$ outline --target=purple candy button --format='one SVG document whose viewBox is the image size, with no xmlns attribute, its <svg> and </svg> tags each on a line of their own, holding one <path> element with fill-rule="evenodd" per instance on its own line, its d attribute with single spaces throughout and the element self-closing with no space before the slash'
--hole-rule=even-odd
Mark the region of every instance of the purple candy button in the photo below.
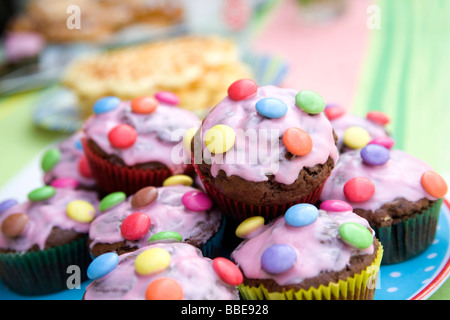
<svg viewBox="0 0 450 320">
<path fill-rule="evenodd" d="M 389 159 L 390 158 L 390 154 L 388 149 L 381 145 L 375 144 L 369 144 L 362 148 L 360 152 L 361 157 L 365 164 L 372 166 L 382 165 L 386 163 Z"/>
<path fill-rule="evenodd" d="M 211 199 L 207 194 L 200 191 L 190 191 L 188 192 L 187 192 L 183 195 L 181 200 L 186 209 L 197 212 L 200 212 L 208 210 L 212 208 L 213 204 Z"/>
<path fill-rule="evenodd" d="M 7 199 L 0 203 L 0 213 L 12 207 L 18 203 L 15 199 Z"/>
<path fill-rule="evenodd" d="M 295 249 L 289 245 L 283 244 L 276 244 L 267 248 L 262 255 L 261 260 L 261 265 L 264 270 L 269 273 L 273 274 L 277 274 L 282 273 L 292 268 L 295 263 L 297 259 L 297 255 Z"/>
<path fill-rule="evenodd" d="M 323 210 L 332 212 L 336 212 L 353 211 L 353 210 L 352 206 L 348 203 L 344 201 L 338 200 L 326 200 L 320 204 L 320 209 Z"/>
<path fill-rule="evenodd" d="M 180 101 L 178 97 L 178 96 L 171 92 L 165 91 L 160 91 L 155 94 L 155 98 L 160 102 L 165 103 L 171 105 L 178 105 Z"/>
<path fill-rule="evenodd" d="M 51 182 L 51 186 L 55 188 L 77 188 L 79 185 L 79 181 L 73 178 L 67 177 L 65 178 L 60 178 L 56 179 Z"/>
</svg>

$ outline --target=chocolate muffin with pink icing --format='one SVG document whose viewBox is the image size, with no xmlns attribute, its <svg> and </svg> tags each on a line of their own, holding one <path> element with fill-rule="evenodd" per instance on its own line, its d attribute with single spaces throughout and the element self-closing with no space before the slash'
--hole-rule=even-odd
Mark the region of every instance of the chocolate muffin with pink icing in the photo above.
<svg viewBox="0 0 450 320">
<path fill-rule="evenodd" d="M 85 272 L 91 260 L 87 246 L 87 239 L 90 223 L 99 214 L 97 207 L 99 203 L 96 192 L 69 188 L 54 188 L 50 186 L 44 186 L 31 191 L 28 195 L 29 200 L 23 203 L 17 203 L 0 212 L 0 277 L 6 286 L 13 291 L 27 295 L 38 295 L 51 293 L 67 289 L 70 282 L 69 277 L 77 270 L 81 272 L 81 281 L 86 280 Z"/>
<path fill-rule="evenodd" d="M 227 96 L 208 114 L 194 137 L 192 144 L 194 166 L 207 191 L 219 206 L 224 214 L 229 216 L 234 220 L 241 221 L 250 216 L 259 215 L 269 218 L 274 218 L 282 214 L 291 205 L 302 202 L 316 203 L 323 185 L 338 159 L 336 140 L 331 124 L 323 112 L 325 104 L 322 98 L 316 93 L 308 90 L 300 91 L 272 86 L 259 87 L 251 80 L 243 79 L 237 81 L 230 86 Z"/>
<path fill-rule="evenodd" d="M 231 253 L 231 258 L 242 271 L 244 279 L 239 289 L 243 298 L 249 300 L 370 300 L 374 298 L 377 277 L 383 253 L 383 249 L 366 220 L 354 213 L 351 206 L 346 201 L 330 200 L 323 203 L 319 210 L 315 205 L 303 203 L 290 207 L 284 215 L 264 225 L 264 220 L 256 221 L 257 217 L 247 218 L 239 226 L 235 233 L 245 240 Z"/>
<path fill-rule="evenodd" d="M 99 208 L 102 213 L 90 226 L 88 243 L 91 254 L 95 257 L 107 252 L 114 252 L 121 254 L 136 250 L 163 239 L 177 239 L 200 248 L 205 256 L 213 257 L 219 254 L 225 226 L 225 222 L 219 210 L 215 208 L 213 203 L 209 196 L 201 190 L 186 185 L 173 185 L 164 187 L 144 187 L 131 196 L 127 197 L 121 192 L 112 193 L 101 200 Z"/>
<path fill-rule="evenodd" d="M 93 175 L 101 191 L 106 194 L 117 191 L 122 191 L 129 195 L 144 187 L 151 185 L 160 186 L 167 177 L 176 174 L 192 174 L 193 170 L 190 160 L 190 153 L 186 149 L 182 140 L 185 134 L 189 129 L 198 128 L 200 124 L 200 119 L 192 113 L 176 106 L 178 101 L 177 97 L 168 93 L 152 96 L 138 97 L 130 101 L 122 101 L 116 97 L 105 97 L 97 101 L 93 107 L 94 113 L 84 124 L 83 129 L 85 136 L 83 140 L 84 149 Z"/>
<path fill-rule="evenodd" d="M 88 300 L 239 300 L 239 295 L 236 287 L 242 282 L 242 275 L 238 268 L 230 260 L 219 257 L 213 260 L 203 256 L 198 248 L 186 243 L 171 242 L 173 243 L 157 243 L 119 256 L 111 251 L 94 259 L 88 269 L 88 276 L 93 280 L 87 287 L 83 299 Z"/>
<path fill-rule="evenodd" d="M 320 200 L 336 199 L 347 201 L 353 206 L 355 212 L 367 220 L 375 231 L 385 250 L 382 264 L 389 264 L 403 261 L 423 252 L 434 240 L 440 207 L 447 190 L 447 185 L 443 178 L 437 173 L 425 162 L 403 151 L 395 149 L 388 149 L 381 145 L 370 144 L 359 150 L 354 150 L 341 154 L 339 161 L 326 183 L 321 194 Z"/>
</svg>

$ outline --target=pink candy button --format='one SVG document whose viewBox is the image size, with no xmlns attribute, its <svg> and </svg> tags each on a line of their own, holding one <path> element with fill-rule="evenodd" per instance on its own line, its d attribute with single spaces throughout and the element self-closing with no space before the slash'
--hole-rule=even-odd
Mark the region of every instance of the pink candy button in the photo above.
<svg viewBox="0 0 450 320">
<path fill-rule="evenodd" d="M 178 97 L 178 96 L 171 92 L 165 91 L 160 91 L 155 94 L 155 97 L 159 102 L 164 103 L 171 105 L 178 105 L 180 101 Z"/>
<path fill-rule="evenodd" d="M 326 200 L 320 204 L 320 209 L 323 210 L 333 212 L 340 212 L 351 211 L 353 210 L 352 206 L 348 203 L 344 201 L 338 200 Z"/>
<path fill-rule="evenodd" d="M 79 181 L 73 178 L 67 177 L 65 178 L 60 178 L 56 179 L 51 182 L 51 186 L 55 188 L 77 188 L 79 185 Z"/>
<path fill-rule="evenodd" d="M 368 144 L 376 144 L 381 145 L 388 149 L 392 148 L 395 143 L 395 142 L 392 138 L 388 137 L 378 137 L 380 138 L 375 138 L 371 140 Z"/>
<path fill-rule="evenodd" d="M 200 191 L 190 191 L 185 193 L 182 197 L 182 202 L 186 209 L 197 212 L 200 212 L 208 210 L 212 208 L 213 204 L 211 199 L 207 194 Z"/>
</svg>

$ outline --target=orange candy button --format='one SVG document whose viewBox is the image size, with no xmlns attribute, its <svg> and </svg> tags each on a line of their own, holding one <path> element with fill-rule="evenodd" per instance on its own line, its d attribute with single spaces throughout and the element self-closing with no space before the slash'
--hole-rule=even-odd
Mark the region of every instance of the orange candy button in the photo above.
<svg viewBox="0 0 450 320">
<path fill-rule="evenodd" d="M 300 128 L 293 127 L 286 130 L 283 135 L 283 142 L 288 151 L 293 154 L 301 156 L 309 154 L 311 152 L 313 145 L 312 139 L 308 133 Z"/>
<path fill-rule="evenodd" d="M 170 278 L 164 277 L 163 278 L 159 278 L 155 280 L 149 284 L 146 290 L 146 300 L 183 300 L 183 291 L 181 287 L 178 282 Z"/>
<path fill-rule="evenodd" d="M 421 184 L 424 189 L 427 193 L 433 197 L 437 198 L 441 198 L 444 197 L 448 190 L 448 187 L 444 179 L 437 173 L 433 171 L 427 171 L 425 172 L 424 172 L 421 178 Z"/>
<path fill-rule="evenodd" d="M 131 108 L 134 113 L 143 114 L 148 114 L 154 112 L 156 108 L 158 105 L 158 100 L 155 98 L 151 96 L 141 96 L 143 97 L 138 97 L 131 100 Z"/>
</svg>

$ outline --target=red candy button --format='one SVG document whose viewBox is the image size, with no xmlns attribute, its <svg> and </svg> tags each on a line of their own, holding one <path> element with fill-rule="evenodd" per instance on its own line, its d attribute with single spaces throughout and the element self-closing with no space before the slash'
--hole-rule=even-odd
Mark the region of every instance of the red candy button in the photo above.
<svg viewBox="0 0 450 320">
<path fill-rule="evenodd" d="M 325 114 L 330 121 L 340 117 L 344 115 L 346 111 L 344 108 L 338 105 L 332 105 L 334 106 L 327 107 L 324 111 Z"/>
<path fill-rule="evenodd" d="M 293 127 L 286 130 L 283 135 L 283 142 L 288 151 L 292 154 L 302 156 L 310 153 L 312 149 L 313 145 L 312 139 L 308 133 L 300 128 Z"/>
<path fill-rule="evenodd" d="M 252 96 L 256 94 L 258 86 L 257 86 L 256 82 L 250 79 L 242 79 L 236 81 L 229 86 L 228 91 L 228 95 L 230 99 L 236 101 L 243 100 Z"/>
<path fill-rule="evenodd" d="M 183 290 L 176 280 L 166 277 L 162 277 L 155 280 L 150 283 L 147 288 L 145 294 L 146 300 L 182 300 L 184 295 Z"/>
<path fill-rule="evenodd" d="M 78 161 L 78 170 L 80 174 L 84 177 L 88 178 L 92 178 L 92 173 L 88 163 L 87 158 L 83 155 Z"/>
<path fill-rule="evenodd" d="M 379 124 L 384 125 L 388 124 L 390 122 L 390 118 L 385 114 L 383 112 L 377 111 L 371 111 L 367 113 L 366 118 L 371 121 Z"/>
<path fill-rule="evenodd" d="M 108 138 L 112 146 L 118 148 L 122 149 L 131 147 L 135 142 L 137 138 L 137 133 L 135 129 L 129 125 L 125 124 L 120 124 L 113 128 L 108 134 Z"/>
<path fill-rule="evenodd" d="M 427 171 L 422 175 L 421 180 L 421 184 L 424 189 L 427 193 L 433 197 L 437 198 L 441 198 L 444 197 L 448 190 L 448 187 L 444 179 L 437 173 L 433 171 Z"/>
<path fill-rule="evenodd" d="M 132 112 L 139 114 L 148 114 L 154 112 L 158 105 L 158 100 L 153 97 L 149 96 L 141 96 L 143 97 L 138 97 L 131 100 L 131 108 Z"/>
<path fill-rule="evenodd" d="M 363 202 L 369 200 L 373 195 L 375 191 L 375 186 L 371 180 L 367 178 L 363 177 L 355 177 L 346 182 L 343 189 L 345 196 L 349 201 L 354 202 Z"/>
<path fill-rule="evenodd" d="M 214 259 L 212 264 L 213 268 L 220 278 L 221 280 L 230 285 L 235 286 L 240 285 L 243 281 L 243 277 L 242 273 L 238 267 L 231 261 L 225 258 L 219 257 Z"/>
<path fill-rule="evenodd" d="M 135 212 L 128 216 L 123 220 L 120 228 L 122 236 L 127 240 L 136 240 L 140 239 L 146 235 L 150 228 L 151 222 L 150 218 L 146 214 L 139 212 Z"/>
</svg>

